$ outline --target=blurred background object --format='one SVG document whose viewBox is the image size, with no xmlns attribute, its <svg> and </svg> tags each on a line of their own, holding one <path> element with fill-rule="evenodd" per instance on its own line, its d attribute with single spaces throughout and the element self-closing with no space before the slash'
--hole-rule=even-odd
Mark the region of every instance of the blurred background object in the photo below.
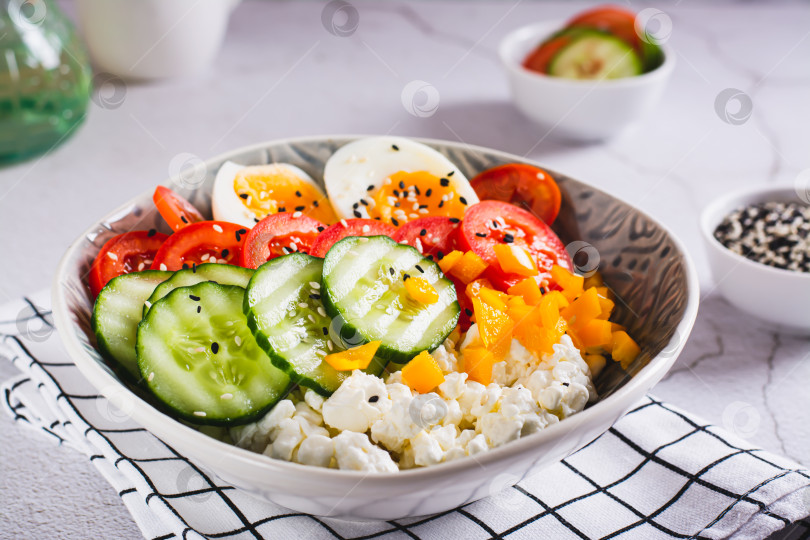
<svg viewBox="0 0 810 540">
<path fill-rule="evenodd" d="M 47 152 L 68 138 L 83 121 L 89 100 L 91 71 L 83 45 L 77 38 L 73 26 L 52 0 L 0 0 L 3 9 L 0 13 L 0 164 L 15 162 Z"/>
<path fill-rule="evenodd" d="M 161 79 L 195 74 L 209 65 L 220 49 L 231 12 L 240 0 L 78 0 L 77 5 L 80 26 L 95 66 L 99 71 L 108 72 L 123 79 Z"/>
</svg>

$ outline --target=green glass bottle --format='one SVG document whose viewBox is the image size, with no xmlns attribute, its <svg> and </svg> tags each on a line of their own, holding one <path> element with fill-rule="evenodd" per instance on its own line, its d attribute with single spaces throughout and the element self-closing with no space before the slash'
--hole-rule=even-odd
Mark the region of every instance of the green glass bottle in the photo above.
<svg viewBox="0 0 810 540">
<path fill-rule="evenodd" d="M 84 46 L 77 38 L 73 25 L 51 0 L 0 0 L 0 164 L 12 163 L 45 153 L 67 139 L 84 120 L 91 93 L 91 70 Z"/>
</svg>

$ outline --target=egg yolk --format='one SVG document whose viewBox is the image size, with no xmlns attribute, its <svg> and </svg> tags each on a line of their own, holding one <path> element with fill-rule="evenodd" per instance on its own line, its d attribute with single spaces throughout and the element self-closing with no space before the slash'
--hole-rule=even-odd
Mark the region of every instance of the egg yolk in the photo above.
<svg viewBox="0 0 810 540">
<path fill-rule="evenodd" d="M 454 189 L 451 178 L 445 177 L 440 178 L 426 171 L 409 172 L 401 171 L 390 176 L 371 196 L 374 204 L 367 206 L 367 212 L 371 218 L 389 222 L 395 226 L 398 226 L 415 219 L 431 216 L 444 216 L 462 219 L 468 203 L 464 197 L 458 195 Z"/>
<path fill-rule="evenodd" d="M 234 189 L 244 206 L 254 214 L 254 218 L 257 222 L 268 215 L 280 212 L 300 212 L 304 215 L 328 224 L 335 223 L 337 219 L 327 198 L 321 191 L 286 169 L 270 165 L 266 166 L 247 167 L 238 172 L 234 181 Z"/>
</svg>

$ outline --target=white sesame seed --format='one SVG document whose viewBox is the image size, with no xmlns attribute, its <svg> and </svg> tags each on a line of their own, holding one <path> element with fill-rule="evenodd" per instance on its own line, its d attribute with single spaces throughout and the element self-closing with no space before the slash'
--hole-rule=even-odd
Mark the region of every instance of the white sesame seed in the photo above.
<svg viewBox="0 0 810 540">
<path fill-rule="evenodd" d="M 315 319 L 313 315 L 311 314 L 309 314 L 307 318 L 312 322 L 315 323 Z"/>
<path fill-rule="evenodd" d="M 200 417 L 205 417 L 207 416 L 206 412 L 202 411 L 194 411 L 193 415 Z"/>
<path fill-rule="evenodd" d="M 233 397 L 234 396 L 230 393 L 225 393 L 220 396 L 222 400 L 231 400 Z"/>
<path fill-rule="evenodd" d="M 293 213 L 293 218 L 300 218 L 302 216 L 302 212 L 298 211 L 297 211 Z"/>
<path fill-rule="evenodd" d="M 309 282 L 309 285 L 314 288 L 316 289 L 320 289 L 321 286 L 320 283 L 312 281 L 313 282 Z"/>
<path fill-rule="evenodd" d="M 154 372 L 150 372 L 147 378 L 147 382 L 152 382 L 152 381 L 154 378 Z"/>
<path fill-rule="evenodd" d="M 341 219 L 340 221 L 341 225 L 345 228 L 348 228 L 348 225 L 345 219 Z"/>
<path fill-rule="evenodd" d="M 361 237 L 357 240 L 361 243 L 365 243 L 369 241 L 370 240 L 366 237 Z"/>
<path fill-rule="evenodd" d="M 237 335 L 235 336 L 234 337 L 234 341 L 237 346 L 241 346 L 242 342 L 242 338 L 241 340 L 240 336 Z"/>
<path fill-rule="evenodd" d="M 107 252 L 107 255 L 111 260 L 116 261 L 118 260 L 118 256 L 115 253 L 111 252 Z"/>
<path fill-rule="evenodd" d="M 211 255 L 208 253 L 206 253 L 202 255 L 201 258 L 202 261 L 207 261 L 210 257 Z"/>
<path fill-rule="evenodd" d="M 318 313 L 322 316 L 325 317 L 326 315 L 325 309 L 321 306 L 320 305 L 317 309 Z"/>
<path fill-rule="evenodd" d="M 329 351 L 333 351 L 334 347 L 334 346 L 331 340 L 328 340 L 327 342 L 327 346 L 329 350 Z"/>
<path fill-rule="evenodd" d="M 366 233 L 370 232 L 370 226 L 368 225 L 364 225 L 362 228 L 362 233 L 366 234 Z"/>
<path fill-rule="evenodd" d="M 165 271 L 167 270 L 167 266 L 165 264 L 161 263 L 159 267 L 160 270 Z"/>
<path fill-rule="evenodd" d="M 415 240 L 417 250 L 421 253 L 423 252 L 423 246 L 421 240 L 418 238 L 416 238 L 416 242 Z"/>
<path fill-rule="evenodd" d="M 220 264 L 226 264 L 227 262 L 227 260 L 225 259 L 219 259 L 216 261 Z"/>
<path fill-rule="evenodd" d="M 215 224 L 214 223 L 213 228 L 216 232 L 221 233 L 223 232 L 223 230 L 221 226 L 217 224 Z"/>
<path fill-rule="evenodd" d="M 389 176 L 389 178 L 384 179 L 384 185 L 389 185 L 393 182 L 392 181 Z"/>
<path fill-rule="evenodd" d="M 200 353 L 204 352 L 206 351 L 206 347 L 201 346 L 194 349 L 195 352 Z"/>
<path fill-rule="evenodd" d="M 138 266 L 138 271 L 142 271 L 144 269 L 145 265 L 145 263 L 144 262 L 140 262 Z"/>
<path fill-rule="evenodd" d="M 298 250 L 297 245 L 295 242 L 291 242 L 290 245 L 290 247 L 292 251 L 296 251 Z"/>
<path fill-rule="evenodd" d="M 297 305 L 301 308 L 307 308 L 310 306 L 305 302 L 301 302 Z"/>
<path fill-rule="evenodd" d="M 418 210 L 419 215 L 420 214 L 427 214 L 429 212 L 428 209 L 424 208 L 422 208 Z"/>
<path fill-rule="evenodd" d="M 409 216 L 411 219 L 415 219 L 419 218 L 419 215 L 414 213 L 409 214 Z"/>
</svg>

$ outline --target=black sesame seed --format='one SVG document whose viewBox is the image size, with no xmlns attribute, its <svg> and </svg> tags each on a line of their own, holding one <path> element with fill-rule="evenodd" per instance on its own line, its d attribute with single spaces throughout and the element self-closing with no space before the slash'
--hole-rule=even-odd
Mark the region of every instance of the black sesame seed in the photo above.
<svg viewBox="0 0 810 540">
<path fill-rule="evenodd" d="M 195 295 L 189 295 L 189 298 L 194 301 L 200 301 L 200 297 Z"/>
<path fill-rule="evenodd" d="M 513 243 L 514 241 L 514 237 L 512 234 L 508 233 L 503 235 L 503 241 L 506 243 Z"/>
<path fill-rule="evenodd" d="M 467 308 L 465 308 L 465 313 L 467 316 L 471 316 L 473 315 L 473 311 L 471 309 Z"/>
<path fill-rule="evenodd" d="M 352 204 L 353 209 L 357 209 L 359 206 L 359 202 L 355 202 L 354 204 L 353 202 L 353 206 Z"/>
<path fill-rule="evenodd" d="M 368 206 L 369 203 L 364 199 L 360 199 L 360 203 L 365 206 Z"/>
<path fill-rule="evenodd" d="M 151 230 L 150 228 L 147 234 L 148 237 L 152 237 L 157 233 L 156 229 L 152 228 Z"/>
<path fill-rule="evenodd" d="M 453 223 L 459 223 L 460 221 L 460 219 L 458 218 L 449 218 L 450 222 Z"/>
<path fill-rule="evenodd" d="M 441 200 L 438 205 L 438 208 L 442 208 L 444 204 L 445 201 L 443 200 Z"/>
<path fill-rule="evenodd" d="M 468 203 L 465 197 L 459 197 L 459 201 L 464 205 L 467 205 Z"/>
<path fill-rule="evenodd" d="M 192 272 L 195 273 L 196 273 L 197 267 L 196 263 L 192 263 Z"/>
<path fill-rule="evenodd" d="M 295 211 L 303 211 L 305 208 L 305 206 L 301 205 L 295 207 Z"/>
<path fill-rule="evenodd" d="M 326 328 L 325 326 L 321 329 L 324 336 L 327 336 L 329 332 L 327 326 Z"/>
<path fill-rule="evenodd" d="M 254 217 L 253 220 L 255 223 L 259 223 L 261 221 L 258 218 Z"/>
<path fill-rule="evenodd" d="M 417 196 L 420 196 L 421 194 L 420 190 L 417 186 L 413 186 L 413 189 Z"/>
<path fill-rule="evenodd" d="M 374 185 L 370 185 L 368 186 L 367 186 L 366 190 L 368 191 L 372 191 L 374 189 Z"/>
<path fill-rule="evenodd" d="M 393 192 L 396 197 L 400 197 L 400 191 L 399 191 L 395 189 L 394 191 L 393 189 Z"/>
<path fill-rule="evenodd" d="M 375 395 L 368 397 L 368 402 L 373 403 L 377 402 L 379 400 L 379 396 Z"/>
<path fill-rule="evenodd" d="M 420 204 L 418 208 L 420 209 L 424 209 L 428 208 L 428 205 L 426 204 Z"/>
<path fill-rule="evenodd" d="M 484 238 L 487 237 L 487 234 L 485 233 L 478 232 L 474 234 L 478 237 Z"/>
<path fill-rule="evenodd" d="M 427 230 L 423 228 L 423 229 L 420 230 L 420 236 L 425 236 L 427 234 Z"/>
<path fill-rule="evenodd" d="M 219 350 L 219 344 L 216 342 L 212 342 L 211 346 L 211 350 L 213 354 L 217 354 Z"/>
<path fill-rule="evenodd" d="M 432 194 L 432 188 L 430 188 L 426 191 L 425 195 L 426 197 L 430 197 Z"/>
<path fill-rule="evenodd" d="M 408 273 L 404 273 L 403 276 L 403 281 L 405 281 L 411 277 Z"/>
<path fill-rule="evenodd" d="M 362 214 L 359 211 L 355 210 L 354 209 L 353 214 L 356 218 L 361 218 Z"/>
<path fill-rule="evenodd" d="M 318 206 L 319 208 L 319 201 L 315 200 L 313 202 L 313 206 L 317 208 Z"/>
<path fill-rule="evenodd" d="M 183 223 L 187 224 L 189 223 L 188 220 L 185 215 L 181 215 L 180 217 L 183 222 Z"/>
<path fill-rule="evenodd" d="M 400 181 L 398 184 L 400 189 L 405 189 L 405 185 L 404 181 Z"/>
<path fill-rule="evenodd" d="M 224 249 L 221 254 L 221 258 L 227 258 L 229 254 L 230 253 L 228 249 Z"/>
<path fill-rule="evenodd" d="M 381 221 L 381 217 L 379 216 L 377 216 L 373 218 L 376 219 L 374 220 Z"/>
<path fill-rule="evenodd" d="M 441 178 L 440 181 L 440 185 L 443 187 L 448 187 L 450 182 L 448 178 Z"/>
<path fill-rule="evenodd" d="M 424 272 L 423 268 L 419 265 L 415 265 L 415 267 L 420 273 L 424 273 Z"/>
<path fill-rule="evenodd" d="M 499 227 L 499 223 L 495 220 L 493 220 L 492 223 L 492 227 L 496 229 Z"/>
<path fill-rule="evenodd" d="M 399 222 L 395 218 L 391 217 L 393 218 L 390 218 L 391 223 L 395 226 L 399 226 Z"/>
<path fill-rule="evenodd" d="M 442 260 L 444 257 L 444 253 L 442 251 L 438 251 L 437 254 L 437 260 Z"/>
<path fill-rule="evenodd" d="M 301 192 L 297 190 L 295 193 L 296 196 L 298 197 L 302 197 L 302 196 Z"/>
<path fill-rule="evenodd" d="M 279 207 L 278 210 L 279 213 L 284 212 L 286 212 L 286 207 Z"/>
<path fill-rule="evenodd" d="M 188 269 L 189 267 L 187 263 L 183 263 L 182 268 L 183 269 Z"/>
<path fill-rule="evenodd" d="M 322 226 L 318 226 L 317 228 L 318 232 L 322 232 L 325 228 Z"/>
<path fill-rule="evenodd" d="M 393 144 L 392 144 L 391 148 L 395 151 L 399 151 L 399 147 L 397 145 Z"/>
<path fill-rule="evenodd" d="M 394 207 L 399 208 L 400 206 L 400 201 L 399 203 L 398 201 L 394 203 Z"/>
<path fill-rule="evenodd" d="M 201 311 L 201 306 L 198 306 L 197 309 L 197 310 L 198 315 Z"/>
<path fill-rule="evenodd" d="M 394 271 L 393 267 L 389 267 L 389 274 L 393 276 L 395 273 L 395 269 Z"/>
<path fill-rule="evenodd" d="M 540 287 L 540 291 L 542 295 L 544 295 L 548 292 L 547 291 L 544 287 Z"/>
<path fill-rule="evenodd" d="M 244 200 L 248 200 L 246 199 L 250 196 L 248 194 L 244 193 L 243 193 L 238 196 Z"/>
<path fill-rule="evenodd" d="M 309 298 L 317 300 L 321 298 L 321 295 L 317 294 L 311 294 L 310 293 Z"/>
<path fill-rule="evenodd" d="M 455 171 L 450 171 L 447 175 L 448 177 L 453 176 Z"/>
</svg>

